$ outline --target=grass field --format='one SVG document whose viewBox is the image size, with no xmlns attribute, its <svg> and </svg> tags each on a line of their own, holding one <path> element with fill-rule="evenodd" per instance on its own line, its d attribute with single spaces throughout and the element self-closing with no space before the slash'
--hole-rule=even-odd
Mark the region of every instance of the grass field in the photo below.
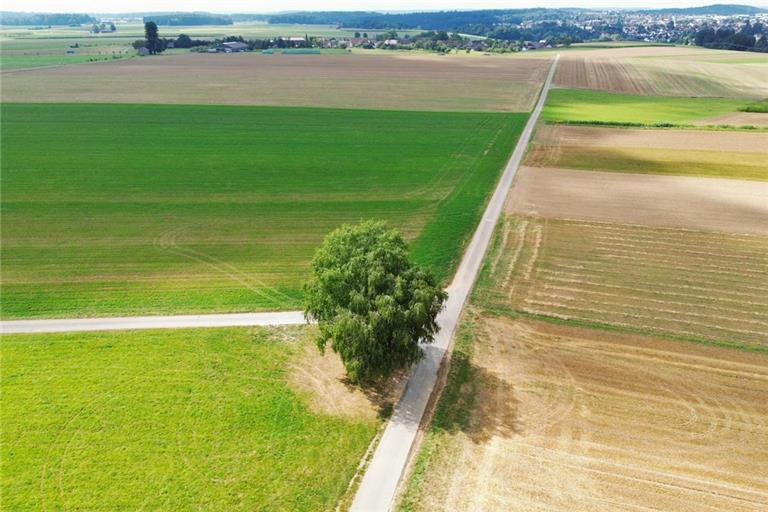
<svg viewBox="0 0 768 512">
<path fill-rule="evenodd" d="M 309 328 L 267 329 L 235 328 L 4 336 L 0 344 L 3 363 L 2 396 L 2 489 L 4 510 L 304 510 L 332 510 L 346 488 L 379 424 L 375 415 L 324 415 L 310 410 L 311 395 L 293 388 L 290 367 L 304 357 L 304 348 L 311 344 Z"/>
<path fill-rule="evenodd" d="M 768 236 L 743 235 L 585 221 L 527 218 L 510 216 L 502 224 L 476 292 L 476 302 L 492 311 L 547 318 L 572 324 L 600 327 L 764 351 L 768 350 Z"/>
<path fill-rule="evenodd" d="M 647 510 L 756 512 L 768 506 L 768 484 L 763 476 L 768 470 L 768 407 L 764 398 L 768 390 L 768 359 L 767 355 L 520 319 L 499 318 L 469 310 L 454 349 L 447 382 L 417 457 L 399 509 L 403 511 L 504 511 L 513 510 L 584 511 Z"/>
<path fill-rule="evenodd" d="M 553 89 L 549 94 L 546 105 L 542 113 L 542 120 L 554 122 L 563 121 L 610 123 L 659 124 L 687 124 L 736 111 L 750 103 L 744 100 L 720 98 L 683 98 L 652 96 L 641 96 L 577 89 Z"/>
<path fill-rule="evenodd" d="M 297 307 L 311 255 L 325 234 L 342 223 L 369 218 L 384 219 L 402 230 L 412 242 L 412 253 L 417 262 L 431 266 L 442 279 L 449 276 L 528 115 L 522 114 L 442 113 L 196 106 L 4 104 L 2 109 L 3 215 L 2 250 L 3 312 L 4 318 L 87 316 L 150 313 L 240 311 Z"/>
<path fill-rule="evenodd" d="M 419 52 L 383 52 L 313 55 L 211 54 L 189 53 L 127 59 L 94 65 L 69 66 L 7 73 L 3 77 L 3 97 L 5 102 L 76 102 L 192 104 L 234 104 L 411 110 L 464 111 L 500 111 L 529 112 L 532 108 L 550 63 L 550 58 L 518 58 L 514 56 L 441 56 Z"/>
</svg>

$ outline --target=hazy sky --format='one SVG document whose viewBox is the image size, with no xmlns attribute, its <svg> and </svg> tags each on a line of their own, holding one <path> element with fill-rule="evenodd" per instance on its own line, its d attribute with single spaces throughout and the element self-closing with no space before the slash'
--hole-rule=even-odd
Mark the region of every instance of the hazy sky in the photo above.
<svg viewBox="0 0 768 512">
<path fill-rule="evenodd" d="M 486 8 L 548 7 L 638 7 L 642 8 L 661 7 L 685 7 L 705 5 L 716 3 L 740 3 L 768 7 L 768 0 L 743 0 L 739 1 L 707 0 L 678 0 L 668 1 L 646 0 L 525 0 L 397 0 L 264 0 L 258 1 L 234 0 L 78 0 L 1 0 L 0 9 L 14 11 L 103 13 L 112 12 L 170 11 L 247 12 L 271 12 L 289 10 L 409 10 L 477 9 Z"/>
</svg>

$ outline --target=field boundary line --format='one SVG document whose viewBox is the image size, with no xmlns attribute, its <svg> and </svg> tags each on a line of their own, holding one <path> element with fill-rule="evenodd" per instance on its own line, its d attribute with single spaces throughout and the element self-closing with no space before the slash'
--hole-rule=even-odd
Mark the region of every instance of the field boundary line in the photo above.
<svg viewBox="0 0 768 512">
<path fill-rule="evenodd" d="M 560 56 L 558 53 L 551 65 L 535 106 L 499 179 L 482 217 L 464 253 L 453 280 L 447 289 L 449 295 L 445 308 L 437 318 L 440 329 L 432 344 L 423 345 L 424 357 L 412 370 L 404 391 L 387 425 L 380 442 L 363 477 L 350 509 L 353 512 L 385 512 L 391 510 L 395 503 L 397 490 L 413 451 L 421 422 L 438 380 L 438 373 L 446 355 L 465 302 L 474 283 L 499 220 L 509 191 L 519 168 L 550 89 Z"/>
</svg>

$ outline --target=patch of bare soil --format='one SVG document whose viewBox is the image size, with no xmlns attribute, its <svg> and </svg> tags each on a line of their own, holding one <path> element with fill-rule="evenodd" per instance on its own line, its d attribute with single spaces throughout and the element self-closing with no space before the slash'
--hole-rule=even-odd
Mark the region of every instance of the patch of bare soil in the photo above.
<svg viewBox="0 0 768 512">
<path fill-rule="evenodd" d="M 473 58 L 426 56 L 409 57 L 394 52 L 390 55 L 374 54 L 315 55 L 203 54 L 192 53 L 141 58 L 27 71 L 3 75 L 3 101 L 30 102 L 116 102 L 314 106 L 354 108 L 395 108 L 429 110 L 527 111 L 531 110 L 551 59 L 477 57 Z"/>
<path fill-rule="evenodd" d="M 289 383 L 294 390 L 307 397 L 310 408 L 316 413 L 356 419 L 374 419 L 387 413 L 398 399 L 404 388 L 408 375 L 403 372 L 396 375 L 386 383 L 378 387 L 362 389 L 348 382 L 343 365 L 338 355 L 329 348 L 322 355 L 313 343 L 307 343 L 302 347 L 300 355 L 289 364 Z"/>
<path fill-rule="evenodd" d="M 467 511 L 503 511 L 514 510 L 581 511 L 760 511 L 768 509 L 768 385 L 768 355 L 528 321 L 486 317 L 475 335 L 472 363 L 479 374 L 492 376 L 493 387 L 479 380 L 476 400 L 469 413 L 476 425 L 493 424 L 492 435 L 480 440 L 469 431 L 443 434 L 416 501 L 418 510 Z"/>
<path fill-rule="evenodd" d="M 705 131 L 701 130 L 658 130 L 594 127 L 544 124 L 538 127 L 535 138 L 536 143 L 550 145 L 621 148 L 666 148 L 680 150 L 726 151 L 731 152 L 753 152 L 768 155 L 768 133 L 762 132 Z M 765 117 L 766 126 L 768 126 L 768 114 L 753 114 Z M 737 116 L 735 113 L 727 116 Z"/>
<path fill-rule="evenodd" d="M 768 234 L 768 183 L 727 179 L 648 175 L 548 168 L 521 167 L 507 201 L 506 210 L 510 213 L 539 216 L 547 218 L 567 218 L 713 230 L 737 233 Z"/>
<path fill-rule="evenodd" d="M 704 125 L 729 125 L 738 126 L 747 125 L 761 127 L 768 127 L 768 114 L 751 112 L 735 112 L 712 118 L 709 118 L 698 122 L 697 124 Z"/>
</svg>

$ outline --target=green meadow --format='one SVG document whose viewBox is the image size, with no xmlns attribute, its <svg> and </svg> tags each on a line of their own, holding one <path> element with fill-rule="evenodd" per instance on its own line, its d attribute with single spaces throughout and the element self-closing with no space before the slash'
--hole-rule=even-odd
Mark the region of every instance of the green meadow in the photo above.
<svg viewBox="0 0 768 512">
<path fill-rule="evenodd" d="M 300 511 L 331 510 L 341 498 L 380 422 L 374 416 L 332 416 L 313 412 L 306 397 L 289 386 L 289 368 L 310 341 L 306 327 L 277 330 L 234 328 L 3 336 L 0 347 L 3 362 L 1 432 L 3 510 L 283 510 Z"/>
<path fill-rule="evenodd" d="M 613 123 L 646 124 L 687 124 L 736 111 L 746 106 L 750 101 L 721 98 L 640 96 L 579 89 L 553 89 L 549 93 L 546 105 L 542 113 L 542 120 L 553 122 Z"/>
<path fill-rule="evenodd" d="M 298 307 L 311 256 L 325 234 L 342 223 L 371 218 L 384 219 L 407 234 L 415 261 L 430 266 L 443 280 L 449 277 L 526 119 L 528 114 L 407 112 L 294 108 L 108 104 L 4 104 L 2 110 L 3 221 L 2 242 L 3 318 L 17 318 L 272 310 Z"/>
</svg>

